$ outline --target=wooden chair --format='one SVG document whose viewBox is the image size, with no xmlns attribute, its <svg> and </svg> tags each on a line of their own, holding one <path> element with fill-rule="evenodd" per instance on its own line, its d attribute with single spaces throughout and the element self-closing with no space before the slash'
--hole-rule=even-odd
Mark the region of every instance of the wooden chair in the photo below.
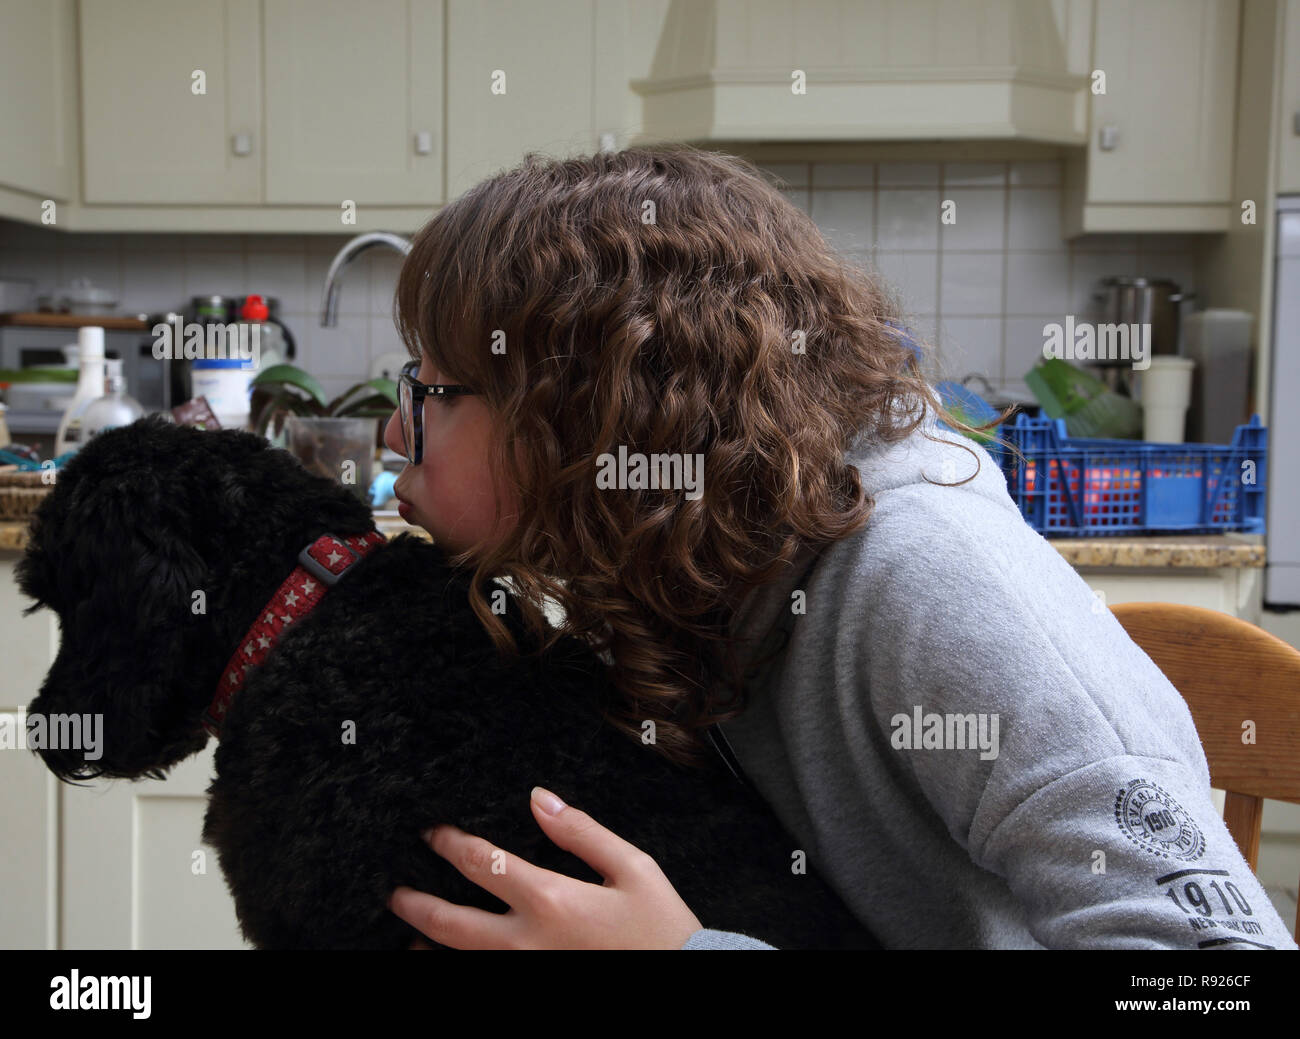
<svg viewBox="0 0 1300 1039">
<path fill-rule="evenodd" d="M 1135 643 L 1151 658 L 1187 702 L 1203 746 L 1213 787 L 1226 791 L 1224 822 L 1253 871 L 1257 866 L 1264 797 L 1300 804 L 1300 651 L 1257 626 L 1219 611 L 1168 603 L 1140 602 L 1114 605 L 1110 610 Z M 1243 722 L 1254 722 L 1254 743 L 1243 743 Z M 1296 939 L 1300 942 L 1300 906 L 1296 922 Z"/>
</svg>

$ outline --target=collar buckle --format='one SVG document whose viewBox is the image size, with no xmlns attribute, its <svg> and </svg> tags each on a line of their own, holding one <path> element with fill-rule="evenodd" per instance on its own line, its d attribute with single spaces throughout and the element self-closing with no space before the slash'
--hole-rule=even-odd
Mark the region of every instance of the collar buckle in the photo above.
<svg viewBox="0 0 1300 1039">
<path fill-rule="evenodd" d="M 343 541 L 330 535 L 323 535 L 310 545 L 303 548 L 298 555 L 298 564 L 328 586 L 333 586 L 354 563 L 360 560 L 361 556 Z M 333 571 L 312 554 L 314 549 L 323 553 L 326 549 L 333 549 L 337 552 L 339 547 L 351 557 L 338 572 Z"/>
</svg>

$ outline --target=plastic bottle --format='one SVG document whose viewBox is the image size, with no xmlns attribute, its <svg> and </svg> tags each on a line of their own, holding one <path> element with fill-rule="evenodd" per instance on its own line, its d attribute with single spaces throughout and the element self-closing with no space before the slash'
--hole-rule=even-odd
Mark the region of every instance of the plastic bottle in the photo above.
<svg viewBox="0 0 1300 1039">
<path fill-rule="evenodd" d="M 108 370 L 106 378 L 104 395 L 94 401 L 81 413 L 80 420 L 84 443 L 99 433 L 109 429 L 130 424 L 145 414 L 143 407 L 126 392 L 126 380 L 122 373 L 122 360 L 110 358 L 106 363 Z"/>
<path fill-rule="evenodd" d="M 104 331 L 102 327 L 86 326 L 79 329 L 78 340 L 79 374 L 76 390 L 62 417 L 56 434 L 55 456 L 79 449 L 83 442 L 80 420 L 81 414 L 89 404 L 103 395 L 105 391 L 105 372 Z"/>
<path fill-rule="evenodd" d="M 254 368 L 254 375 L 284 361 L 286 347 L 282 327 L 276 322 L 269 320 L 269 309 L 261 295 L 249 295 L 240 308 L 240 322 L 259 326 L 259 354 L 260 364 Z"/>
</svg>

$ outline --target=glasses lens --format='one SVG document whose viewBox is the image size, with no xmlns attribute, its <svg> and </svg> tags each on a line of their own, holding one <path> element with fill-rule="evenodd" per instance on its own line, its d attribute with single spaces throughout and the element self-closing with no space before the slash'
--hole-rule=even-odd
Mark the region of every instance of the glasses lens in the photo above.
<svg viewBox="0 0 1300 1039">
<path fill-rule="evenodd" d="M 414 465 L 414 440 L 412 395 L 410 387 L 404 379 L 399 381 L 399 406 L 404 447 L 409 461 Z"/>
</svg>

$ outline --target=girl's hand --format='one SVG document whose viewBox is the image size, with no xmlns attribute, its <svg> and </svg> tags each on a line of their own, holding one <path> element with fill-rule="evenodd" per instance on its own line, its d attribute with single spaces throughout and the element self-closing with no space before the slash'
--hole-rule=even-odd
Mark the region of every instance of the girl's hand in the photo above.
<svg viewBox="0 0 1300 1039">
<path fill-rule="evenodd" d="M 425 834 L 434 850 L 468 878 L 512 907 L 505 915 L 458 905 L 405 886 L 398 887 L 389 900 L 389 909 L 435 942 L 454 949 L 679 949 L 701 926 L 652 858 L 597 823 L 587 814 L 564 804 L 551 793 L 536 786 L 530 803 L 539 825 L 555 844 L 582 859 L 605 879 L 602 886 L 539 868 L 451 825 L 440 826 Z M 431 948 L 417 941 L 410 948 Z M 556 807 L 547 809 L 548 797 Z"/>
</svg>

